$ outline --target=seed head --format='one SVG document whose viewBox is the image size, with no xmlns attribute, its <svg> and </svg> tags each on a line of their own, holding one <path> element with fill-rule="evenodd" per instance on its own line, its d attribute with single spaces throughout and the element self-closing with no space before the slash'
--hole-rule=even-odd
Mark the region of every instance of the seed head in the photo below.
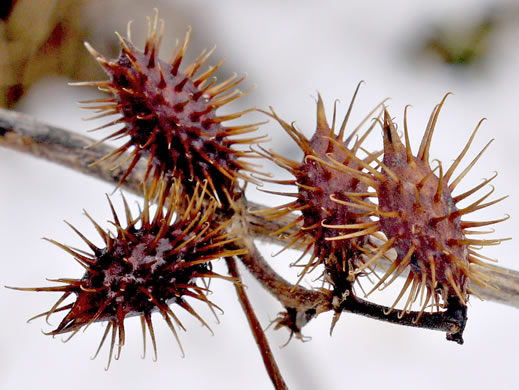
<svg viewBox="0 0 519 390">
<path fill-rule="evenodd" d="M 218 307 L 207 298 L 208 289 L 206 279 L 215 277 L 228 278 L 212 271 L 211 261 L 223 257 L 245 254 L 246 250 L 232 248 L 235 239 L 226 230 L 230 222 L 218 223 L 213 218 L 217 204 L 215 200 L 207 202 L 206 187 L 196 186 L 192 196 L 182 195 L 181 187 L 176 181 L 172 187 L 162 186 L 155 216 L 150 215 L 150 196 L 146 196 L 143 210 L 139 216 L 133 217 L 125 200 L 126 226 L 122 224 L 109 199 L 113 215 L 113 224 L 118 231 L 115 235 L 103 229 L 85 212 L 104 241 L 104 247 L 98 247 L 72 226 L 73 230 L 83 239 L 90 249 L 91 253 L 75 249 L 52 240 L 48 240 L 71 254 L 77 262 L 85 268 L 85 273 L 81 279 L 57 279 L 52 281 L 62 284 L 57 286 L 33 288 L 16 288 L 20 290 L 59 292 L 63 294 L 50 310 L 35 317 L 48 317 L 63 310 L 68 312 L 55 330 L 48 333 L 53 336 L 70 332 L 74 335 L 82 328 L 86 328 L 95 322 L 106 321 L 108 325 L 97 351 L 96 356 L 111 330 L 111 340 L 108 367 L 112 358 L 114 346 L 118 344 L 117 359 L 125 342 L 124 319 L 130 316 L 141 316 L 144 341 L 147 327 L 150 334 L 156 358 L 156 345 L 152 317 L 154 311 L 160 312 L 182 348 L 174 324 L 185 330 L 174 311 L 174 307 L 182 308 L 197 318 L 205 327 L 210 327 L 195 311 L 189 302 L 194 300 L 206 303 L 213 312 Z M 76 296 L 75 302 L 64 303 L 69 296 Z"/>
<path fill-rule="evenodd" d="M 298 230 L 287 237 L 289 241 L 284 249 L 295 247 L 303 250 L 303 254 L 295 263 L 297 264 L 307 253 L 311 254 L 309 262 L 303 267 L 298 284 L 306 273 L 313 271 L 320 263 L 325 265 L 325 280 L 333 286 L 335 303 L 338 314 L 340 304 L 351 292 L 352 284 L 355 280 L 355 270 L 364 263 L 364 247 L 369 243 L 365 232 L 375 232 L 376 225 L 359 205 L 369 196 L 368 185 L 358 179 L 355 175 L 371 177 L 365 171 L 376 156 L 370 156 L 364 160 L 357 157 L 363 142 L 374 127 L 375 121 L 359 139 L 352 141 L 364 123 L 380 106 L 376 107 L 356 129 L 344 140 L 344 135 L 349 116 L 358 90 L 357 87 L 346 117 L 337 133 L 335 127 L 335 107 L 331 128 L 327 121 L 322 100 L 319 95 L 317 103 L 317 128 L 311 139 L 307 139 L 298 129 L 279 118 L 273 110 L 268 115 L 277 120 L 305 154 L 301 162 L 292 161 L 272 151 L 263 151 L 265 155 L 294 176 L 294 180 L 280 181 L 276 183 L 298 186 L 298 193 L 281 194 L 292 196 L 296 199 L 287 204 L 273 208 L 257 211 L 270 219 L 277 219 L 294 211 L 300 211 L 301 215 L 291 224 L 273 233 L 280 234 L 302 223 Z M 347 237 L 341 233 L 347 231 Z"/>
<path fill-rule="evenodd" d="M 129 28 L 127 38 L 119 37 L 121 44 L 121 53 L 117 59 L 110 61 L 87 44 L 87 48 L 109 76 L 108 81 L 79 83 L 85 85 L 96 86 L 99 90 L 112 94 L 112 98 L 87 101 L 88 108 L 100 113 L 96 118 L 117 114 L 122 116 L 100 128 L 120 124 L 124 126 L 98 142 L 110 139 L 129 138 L 123 145 L 100 160 L 118 161 L 115 167 L 128 165 L 120 183 L 124 182 L 141 158 L 147 160 L 145 180 L 151 175 L 154 189 L 160 179 L 168 179 L 172 176 L 180 178 L 188 193 L 192 193 L 195 186 L 207 181 L 213 196 L 222 201 L 231 198 L 237 186 L 238 179 L 251 180 L 243 171 L 254 171 L 253 166 L 241 159 L 251 156 L 252 151 L 240 151 L 233 148 L 234 144 L 250 144 L 258 141 L 261 137 L 242 139 L 231 139 L 236 135 L 250 133 L 257 129 L 258 124 L 225 127 L 222 123 L 240 117 L 253 109 L 222 116 L 216 114 L 217 109 L 247 94 L 250 90 L 242 92 L 234 88 L 244 80 L 245 76 L 239 78 L 236 74 L 220 84 L 212 76 L 222 64 L 223 60 L 199 75 L 201 68 L 214 50 L 204 50 L 194 62 L 182 71 L 181 66 L 191 33 L 189 28 L 182 44 L 178 44 L 168 63 L 159 59 L 158 53 L 163 33 L 163 20 L 159 30 L 157 14 L 152 25 L 149 19 L 149 31 L 144 51 L 137 50 L 132 43 Z"/>
<path fill-rule="evenodd" d="M 413 155 L 409 141 L 407 123 L 407 108 L 404 117 L 405 145 L 401 142 L 389 113 L 385 109 L 383 122 L 384 152 L 383 161 L 378 161 L 382 172 L 375 172 L 370 180 L 357 176 L 361 180 L 375 188 L 378 205 L 366 209 L 378 218 L 377 227 L 388 239 L 366 264 L 374 264 L 383 251 L 394 249 L 397 255 L 392 265 L 376 284 L 372 291 L 388 285 L 406 270 L 410 270 L 402 290 L 389 311 L 390 312 L 408 291 L 403 313 L 410 311 L 413 303 L 420 297 L 421 307 L 420 316 L 429 305 L 434 310 L 447 309 L 453 305 L 462 309 L 466 307 L 471 289 L 471 282 L 486 287 L 492 287 L 489 278 L 474 269 L 473 264 L 493 268 L 482 260 L 488 259 L 476 251 L 478 247 L 497 244 L 506 239 L 473 239 L 466 236 L 489 233 L 470 229 L 498 223 L 509 218 L 478 222 L 461 220 L 462 216 L 495 204 L 506 197 L 483 203 L 493 192 L 493 188 L 485 195 L 467 207 L 458 208 L 458 203 L 482 188 L 494 179 L 495 175 L 467 192 L 454 196 L 453 192 L 462 179 L 476 163 L 492 141 L 488 143 L 470 164 L 453 180 L 453 174 L 468 150 L 482 121 L 477 126 L 463 150 L 445 173 L 440 161 L 433 170 L 430 165 L 429 152 L 432 138 L 440 111 L 448 94 L 433 110 L 417 155 Z"/>
</svg>

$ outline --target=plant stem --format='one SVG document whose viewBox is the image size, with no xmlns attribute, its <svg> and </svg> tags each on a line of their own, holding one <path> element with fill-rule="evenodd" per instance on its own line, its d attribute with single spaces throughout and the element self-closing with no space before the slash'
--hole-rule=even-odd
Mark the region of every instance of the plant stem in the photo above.
<svg viewBox="0 0 519 390">
<path fill-rule="evenodd" d="M 0 145 L 10 149 L 16 150 L 57 163 L 70 168 L 112 183 L 118 183 L 125 169 L 111 169 L 112 163 L 107 161 L 92 165 L 96 161 L 114 150 L 111 146 L 100 144 L 85 150 L 86 146 L 93 144 L 95 140 L 70 131 L 49 125 L 37 120 L 30 116 L 0 108 Z M 292 306 L 295 299 L 300 304 L 322 298 L 317 298 L 318 292 L 299 288 L 293 291 L 293 286 L 276 273 L 254 249 L 253 255 L 243 257 L 242 261 L 257 279 L 286 306 Z M 498 271 L 490 270 L 476 265 L 477 270 L 492 278 L 492 284 L 498 289 L 483 288 L 474 284 L 471 287 L 477 295 L 484 299 L 519 308 L 519 272 L 497 267 Z M 275 221 L 267 221 L 263 218 L 246 212 L 243 217 L 247 222 L 250 231 L 254 237 L 263 241 L 284 245 L 284 241 L 278 237 L 271 236 L 270 232 L 275 231 L 294 220 L 295 216 L 288 216 Z M 145 170 L 145 162 L 139 162 L 121 188 L 139 194 L 142 180 Z M 248 202 L 247 209 L 259 209 L 265 206 Z M 318 308 L 324 308 L 324 304 L 317 304 Z M 284 233 L 290 234 L 292 230 Z"/>
<path fill-rule="evenodd" d="M 30 116 L 0 108 L 0 145 L 12 149 L 54 162 L 61 165 L 111 183 L 118 183 L 124 173 L 124 169 L 119 168 L 112 171 L 110 161 L 106 161 L 93 165 L 91 165 L 114 149 L 106 144 L 100 144 L 87 149 L 88 146 L 93 144 L 95 140 L 61 128 L 52 126 L 37 120 Z M 135 174 L 128 178 L 122 187 L 131 192 L 140 193 L 140 184 L 145 171 L 145 163 L 139 165 L 134 169 Z"/>
<path fill-rule="evenodd" d="M 234 259 L 230 258 L 226 258 L 227 266 L 229 270 L 229 274 L 238 280 L 234 284 L 240 303 L 247 318 L 250 327 L 262 356 L 265 367 L 274 386 L 278 390 L 288 389 L 288 388 L 282 377 L 281 373 L 273 355 L 267 339 L 245 291 L 240 274 Z"/>
</svg>

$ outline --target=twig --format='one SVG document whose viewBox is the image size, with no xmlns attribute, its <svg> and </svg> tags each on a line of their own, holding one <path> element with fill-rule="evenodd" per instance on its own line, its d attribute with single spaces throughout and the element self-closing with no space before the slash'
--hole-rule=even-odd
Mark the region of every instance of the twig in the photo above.
<svg viewBox="0 0 519 390">
<path fill-rule="evenodd" d="M 272 351 L 269 345 L 260 323 L 255 314 L 252 306 L 246 294 L 235 260 L 231 258 L 226 258 L 226 262 L 230 275 L 237 280 L 234 284 L 241 305 L 249 323 L 252 332 L 261 353 L 265 367 L 275 388 L 279 390 L 288 389 L 288 388 L 283 379 L 281 373 L 272 353 Z"/>
<path fill-rule="evenodd" d="M 57 127 L 51 126 L 26 115 L 12 111 L 0 109 L 0 145 L 9 148 L 49 160 L 73 169 L 109 182 L 118 183 L 123 173 L 122 169 L 111 170 L 111 163 L 106 161 L 93 165 L 91 164 L 111 152 L 113 148 L 103 144 L 86 149 L 85 147 L 94 143 L 94 140 Z M 293 286 L 272 270 L 265 261 L 259 261 L 257 256 L 241 259 L 247 267 L 256 277 L 262 274 L 261 283 L 280 300 L 283 304 L 290 303 L 293 298 L 302 302 L 315 299 L 314 294 L 320 294 L 319 292 L 304 290 L 292 290 Z M 492 278 L 492 283 L 497 289 L 482 288 L 476 285 L 471 286 L 475 293 L 482 298 L 519 308 L 519 272 L 503 268 L 496 272 L 479 266 L 477 270 Z M 295 217 L 289 216 L 277 221 L 266 221 L 259 216 L 254 216 L 245 212 L 244 216 L 252 233 L 260 240 L 284 245 L 284 241 L 277 237 L 270 236 L 270 233 L 291 222 Z M 144 175 L 145 169 L 144 163 L 137 165 L 122 187 L 131 192 L 140 193 L 140 184 Z M 264 206 L 248 202 L 248 209 L 264 208 Z"/>
<path fill-rule="evenodd" d="M 118 183 L 125 171 L 121 168 L 112 170 L 110 161 L 106 161 L 93 165 L 91 165 L 114 149 L 106 144 L 100 144 L 87 149 L 88 146 L 93 144 L 95 140 L 58 127 L 52 126 L 37 120 L 30 116 L 0 108 L 0 145 L 15 150 L 48 160 L 75 170 L 111 183 Z M 141 163 L 134 169 L 135 174 L 128 178 L 122 187 L 131 192 L 138 193 L 145 170 L 145 164 Z"/>
</svg>

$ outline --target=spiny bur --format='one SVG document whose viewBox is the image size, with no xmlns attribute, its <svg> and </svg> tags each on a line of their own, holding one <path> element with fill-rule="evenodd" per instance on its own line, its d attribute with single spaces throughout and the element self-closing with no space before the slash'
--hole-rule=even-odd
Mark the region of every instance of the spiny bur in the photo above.
<svg viewBox="0 0 519 390">
<path fill-rule="evenodd" d="M 67 311 L 57 328 L 47 333 L 53 336 L 71 332 L 70 338 L 83 328 L 87 328 L 94 322 L 108 322 L 107 326 L 96 354 L 97 355 L 110 332 L 111 336 L 108 368 L 113 355 L 113 350 L 117 346 L 116 360 L 120 355 L 121 349 L 125 343 L 125 332 L 124 321 L 126 317 L 140 316 L 142 327 L 145 352 L 146 348 L 146 327 L 151 339 L 156 360 L 157 352 L 154 328 L 152 322 L 152 312 L 159 312 L 175 336 L 183 353 L 174 323 L 181 329 L 186 330 L 172 308 L 181 308 L 197 318 L 202 324 L 211 330 L 205 321 L 196 312 L 188 301 L 200 301 L 208 305 L 211 311 L 218 307 L 206 297 L 209 291 L 207 281 L 211 278 L 229 278 L 212 271 L 212 260 L 246 253 L 246 250 L 231 246 L 236 240 L 226 231 L 230 222 L 217 223 L 213 218 L 218 203 L 214 200 L 208 201 L 207 188 L 197 185 L 192 196 L 183 195 L 180 184 L 176 181 L 171 187 L 162 185 L 159 191 L 157 208 L 153 217 L 150 210 L 151 200 L 147 192 L 142 212 L 136 217 L 132 216 L 125 198 L 126 227 L 122 224 L 109 198 L 116 234 L 102 228 L 85 212 L 104 242 L 104 247 L 96 246 L 75 228 L 70 226 L 90 248 L 91 253 L 69 247 L 53 240 L 47 240 L 71 254 L 86 271 L 80 279 L 59 278 L 51 281 L 61 283 L 57 286 L 32 288 L 15 288 L 19 290 L 61 292 L 61 296 L 51 309 L 33 318 L 43 317 L 47 318 L 56 313 Z M 75 296 L 75 301 L 66 303 L 69 296 Z"/>
<path fill-rule="evenodd" d="M 268 115 L 275 119 L 297 144 L 304 154 L 302 161 L 297 162 L 284 157 L 272 151 L 263 151 L 264 155 L 293 175 L 294 179 L 282 181 L 269 180 L 275 183 L 297 186 L 298 193 L 275 193 L 296 198 L 292 202 L 272 208 L 255 211 L 270 220 L 277 219 L 298 210 L 302 214 L 290 224 L 272 233 L 278 235 L 302 223 L 299 229 L 285 238 L 289 241 L 283 250 L 290 248 L 303 249 L 302 255 L 294 264 L 300 262 L 306 254 L 310 254 L 310 259 L 303 267 L 298 283 L 308 273 L 312 271 L 320 264 L 325 264 L 324 280 L 333 286 L 333 305 L 337 313 L 333 325 L 342 311 L 340 305 L 352 292 L 352 286 L 355 279 L 354 271 L 364 262 L 365 247 L 371 245 L 365 233 L 374 232 L 374 224 L 364 210 L 353 203 L 353 198 L 362 200 L 371 195 L 366 184 L 351 173 L 362 176 L 367 175 L 364 170 L 376 157 L 368 156 L 364 161 L 355 156 L 360 150 L 363 142 L 377 123 L 372 124 L 362 136 L 349 145 L 366 121 L 380 106 L 375 107 L 355 130 L 344 140 L 344 135 L 353 104 L 359 88 L 357 87 L 348 111 L 337 133 L 335 128 L 336 110 L 334 106 L 332 127 L 328 125 L 321 96 L 317 102 L 317 128 L 311 139 L 307 139 L 298 129 L 279 118 L 273 109 Z M 347 229 L 348 237 L 342 236 L 343 229 Z"/>
<path fill-rule="evenodd" d="M 385 109 L 383 122 L 384 154 L 383 160 L 378 162 L 382 171 L 372 172 L 371 178 L 355 174 L 358 179 L 376 190 L 377 205 L 356 201 L 376 218 L 372 224 L 385 235 L 385 243 L 378 248 L 364 266 L 374 265 L 383 254 L 391 249 L 396 250 L 396 259 L 370 292 L 390 284 L 405 271 L 410 271 L 400 293 L 388 312 L 392 311 L 404 295 L 408 293 L 402 314 L 408 312 L 419 297 L 421 308 L 418 319 L 429 306 L 432 311 L 448 310 L 459 311 L 461 315 L 466 316 L 466 307 L 470 294 L 474 293 L 470 286 L 474 283 L 491 289 L 491 280 L 471 265 L 475 264 L 491 268 L 485 261 L 490 259 L 476 252 L 481 246 L 496 245 L 506 239 L 476 239 L 467 237 L 493 232 L 470 229 L 496 224 L 508 218 L 485 221 L 464 221 L 460 219 L 465 215 L 492 205 L 506 198 L 504 197 L 484 203 L 493 192 L 493 188 L 486 194 L 468 206 L 459 209 L 457 204 L 484 187 L 495 178 L 497 174 L 468 191 L 456 196 L 452 194 L 460 182 L 479 159 L 492 141 L 488 143 L 467 167 L 454 179 L 453 174 L 467 152 L 482 122 L 477 126 L 463 150 L 445 173 L 439 160 L 435 168 L 430 168 L 429 151 L 438 116 L 448 94 L 433 110 L 417 155 L 413 155 L 409 141 L 407 122 L 407 107 L 404 118 L 405 145 L 401 142 L 389 113 Z"/>
<path fill-rule="evenodd" d="M 96 130 L 119 124 L 123 126 L 97 143 L 110 139 L 129 138 L 124 144 L 100 160 L 114 161 L 114 168 L 127 165 L 126 170 L 120 181 L 124 182 L 141 158 L 147 160 L 145 180 L 151 175 L 155 189 L 160 179 L 168 179 L 173 176 L 180 179 L 188 192 L 192 192 L 197 183 L 208 182 L 213 196 L 224 203 L 233 196 L 239 179 L 254 181 L 244 171 L 255 171 L 254 164 L 242 160 L 254 154 L 251 150 L 236 150 L 233 145 L 240 144 L 248 145 L 259 141 L 262 136 L 238 139 L 232 137 L 256 131 L 259 124 L 241 125 L 225 127 L 222 123 L 242 116 L 254 108 L 236 113 L 219 116 L 215 113 L 219 108 L 247 94 L 250 90 L 243 92 L 234 88 L 244 80 L 245 76 L 239 78 L 236 74 L 218 85 L 213 75 L 222 64 L 223 60 L 203 72 L 199 72 L 214 50 L 204 50 L 192 64 L 181 70 L 182 61 L 188 46 L 191 30 L 189 29 L 182 44 L 177 41 L 176 49 L 168 62 L 158 59 L 158 53 L 163 34 L 164 23 L 158 28 L 158 14 L 152 24 L 150 18 L 144 51 L 137 50 L 132 43 L 129 24 L 127 37 L 123 38 L 118 34 L 121 44 L 121 54 L 116 60 L 109 60 L 86 43 L 87 48 L 109 76 L 108 81 L 78 83 L 74 85 L 96 86 L 99 90 L 112 94 L 112 98 L 98 99 L 84 102 L 88 108 L 100 113 L 92 119 L 117 114 L 121 116 Z"/>
</svg>

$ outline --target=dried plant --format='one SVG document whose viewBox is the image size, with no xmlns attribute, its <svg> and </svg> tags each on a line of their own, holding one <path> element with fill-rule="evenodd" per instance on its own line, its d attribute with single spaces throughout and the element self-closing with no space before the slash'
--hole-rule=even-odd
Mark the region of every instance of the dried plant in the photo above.
<svg viewBox="0 0 519 390">
<path fill-rule="evenodd" d="M 344 311 L 398 324 L 444 331 L 448 339 L 462 344 L 470 294 L 509 303 L 518 301 L 519 274 L 488 264 L 488 258 L 476 249 L 481 246 L 499 244 L 503 239 L 475 240 L 466 236 L 488 233 L 478 228 L 504 221 L 507 217 L 486 221 L 462 221 L 460 217 L 498 202 L 505 198 L 487 201 L 493 190 L 463 209 L 456 204 L 486 186 L 495 176 L 459 195 L 451 194 L 489 145 L 453 180 L 453 175 L 468 150 L 480 124 L 450 168 L 444 173 L 441 162 L 431 169 L 428 149 L 444 99 L 434 108 L 416 157 L 411 150 L 404 112 L 404 146 L 383 101 L 346 137 L 357 89 L 341 127 L 336 126 L 336 109 L 330 126 L 320 95 L 317 102 L 317 128 L 310 140 L 294 126 L 281 119 L 272 108 L 262 113 L 278 122 L 305 154 L 299 163 L 261 145 L 262 137 L 234 138 L 255 131 L 261 124 L 225 126 L 221 123 L 242 116 L 253 109 L 219 117 L 216 109 L 246 94 L 234 88 L 244 79 L 234 76 L 219 84 L 210 80 L 221 62 L 196 76 L 212 52 L 202 52 L 192 65 L 180 69 L 191 31 L 166 63 L 157 57 L 163 30 L 157 16 L 149 22 L 149 31 L 144 51 L 134 48 L 130 33 L 121 39 L 121 55 L 113 61 L 86 46 L 110 77 L 107 81 L 83 83 L 107 92 L 111 96 L 85 103 L 101 117 L 116 114 L 120 116 L 101 128 L 123 125 L 98 142 L 32 121 L 14 112 L 0 111 L 0 144 L 49 159 L 106 180 L 145 197 L 141 214 L 133 216 L 123 197 L 126 223 L 122 223 L 109 198 L 115 233 L 97 223 L 87 214 L 105 245 L 99 248 L 72 226 L 91 251 L 87 252 L 48 239 L 74 257 L 86 270 L 80 279 L 56 279 L 51 287 L 11 287 L 20 290 L 58 292 L 62 294 L 50 309 L 36 316 L 48 318 L 60 312 L 66 312 L 58 327 L 48 334 L 76 333 L 96 322 L 108 322 L 97 353 L 111 332 L 109 366 L 115 347 L 117 360 L 126 341 L 124 321 L 127 316 L 140 316 L 145 347 L 147 329 L 156 356 L 157 349 L 151 313 L 160 313 L 180 344 L 176 328 L 185 329 L 176 312 L 180 307 L 209 327 L 188 302 L 196 300 L 206 303 L 212 311 L 219 305 L 208 298 L 210 278 L 223 278 L 233 283 L 275 389 L 287 388 L 245 291 L 236 264 L 237 260 L 286 308 L 275 321 L 275 329 L 285 328 L 302 340 L 302 327 L 323 312 L 334 311 L 332 330 Z M 302 268 L 295 286 L 274 271 L 255 246 L 255 240 L 272 241 L 303 253 L 291 263 Z M 297 189 L 289 203 L 270 208 L 248 202 L 244 193 L 246 182 L 287 185 Z M 399 276 L 406 277 L 404 286 L 389 308 L 364 299 L 372 292 L 389 285 Z M 294 179 L 279 181 L 262 174 L 244 158 L 268 159 L 287 170 Z M 363 142 L 376 126 L 383 130 L 383 151 L 365 151 Z M 323 270 L 312 290 L 299 285 L 302 278 L 318 269 Z M 212 272 L 212 261 L 225 258 L 229 275 Z M 122 137 L 126 142 L 116 150 L 103 144 L 103 140 Z M 360 276 L 371 289 L 361 298 Z M 412 311 L 414 302 L 420 301 L 419 311 Z M 249 146 L 247 150 L 235 148 L 236 144 Z M 407 292 L 402 308 L 396 306 Z"/>
</svg>

